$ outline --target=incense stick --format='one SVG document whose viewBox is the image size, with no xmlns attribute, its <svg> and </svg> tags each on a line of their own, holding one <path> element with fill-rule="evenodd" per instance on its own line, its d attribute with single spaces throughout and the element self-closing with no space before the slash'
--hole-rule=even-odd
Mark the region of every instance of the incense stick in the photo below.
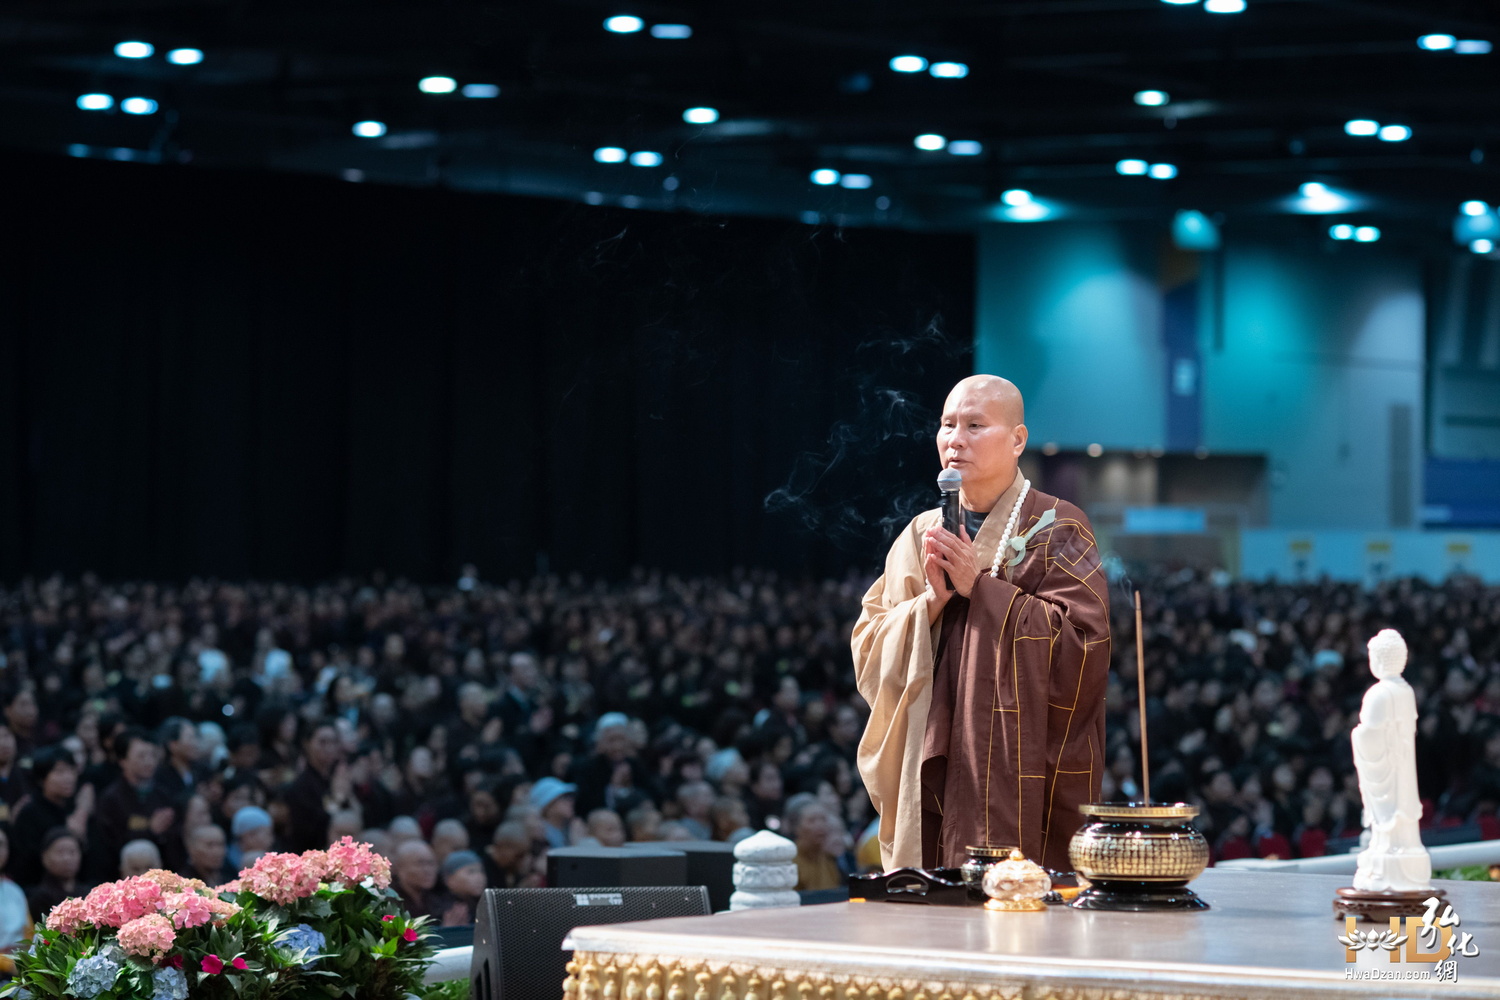
<svg viewBox="0 0 1500 1000">
<path fill-rule="evenodd" d="M 1146 688 L 1144 672 L 1144 644 L 1140 593 L 1137 589 L 1134 594 L 1138 695 L 1140 728 L 1141 760 L 1143 779 L 1143 802 L 1149 805 L 1151 801 L 1147 729 Z"/>
</svg>

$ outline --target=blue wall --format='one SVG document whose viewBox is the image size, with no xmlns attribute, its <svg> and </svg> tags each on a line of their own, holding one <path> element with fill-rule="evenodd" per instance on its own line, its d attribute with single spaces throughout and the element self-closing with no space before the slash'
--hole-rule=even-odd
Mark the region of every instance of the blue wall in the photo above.
<svg viewBox="0 0 1500 1000">
<path fill-rule="evenodd" d="M 1420 506 L 1425 312 L 1420 264 L 1369 246 L 1339 246 L 1336 253 L 1297 253 L 1280 244 L 1235 238 L 1230 230 L 1223 253 L 1204 261 L 1197 348 L 1201 363 L 1201 445 L 1213 452 L 1264 454 L 1270 466 L 1270 523 L 1276 527 L 1376 529 L 1413 526 Z M 1070 449 L 1097 442 L 1109 448 L 1165 447 L 1173 383 L 1164 345 L 1163 302 L 1180 277 L 1165 274 L 1164 231 L 1153 227 L 1061 222 L 1035 225 L 993 224 L 981 235 L 975 366 L 1016 380 L 1025 395 L 1033 444 L 1051 441 Z"/>
</svg>

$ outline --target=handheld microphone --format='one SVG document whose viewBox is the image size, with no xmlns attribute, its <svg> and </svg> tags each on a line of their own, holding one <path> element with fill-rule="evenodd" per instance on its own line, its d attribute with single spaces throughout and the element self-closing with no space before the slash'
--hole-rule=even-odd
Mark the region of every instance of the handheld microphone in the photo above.
<svg viewBox="0 0 1500 1000">
<path fill-rule="evenodd" d="M 941 471 L 937 479 L 938 487 L 942 495 L 942 512 L 944 528 L 955 535 L 959 534 L 962 515 L 960 499 L 961 473 L 955 469 L 949 468 Z"/>
<path fill-rule="evenodd" d="M 962 517 L 960 491 L 962 476 L 958 469 L 947 468 L 938 473 L 937 482 L 942 498 L 942 516 L 944 529 L 957 536 Z M 950 591 L 954 589 L 951 580 L 945 571 L 944 577 L 945 583 Z"/>
</svg>

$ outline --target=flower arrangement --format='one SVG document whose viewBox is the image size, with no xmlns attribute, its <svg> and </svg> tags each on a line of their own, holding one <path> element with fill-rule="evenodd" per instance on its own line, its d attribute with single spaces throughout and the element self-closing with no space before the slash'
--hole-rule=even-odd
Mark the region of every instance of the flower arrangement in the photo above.
<svg viewBox="0 0 1500 1000">
<path fill-rule="evenodd" d="M 23 1000 L 186 1000 L 190 997 L 212 1000 L 400 1000 L 418 989 L 435 952 L 435 936 L 425 931 L 425 919 L 411 919 L 390 887 L 390 864 L 368 846 L 346 837 L 326 851 L 263 855 L 234 882 L 214 888 L 163 870 L 99 886 L 83 898 L 69 899 L 55 907 L 37 930 L 30 951 L 17 956 L 15 977 L 1 996 Z"/>
</svg>

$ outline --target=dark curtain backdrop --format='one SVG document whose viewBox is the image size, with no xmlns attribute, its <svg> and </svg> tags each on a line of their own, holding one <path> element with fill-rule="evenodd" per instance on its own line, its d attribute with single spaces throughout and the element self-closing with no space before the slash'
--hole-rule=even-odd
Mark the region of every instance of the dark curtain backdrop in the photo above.
<svg viewBox="0 0 1500 1000">
<path fill-rule="evenodd" d="M 491 579 L 550 567 L 616 576 L 635 564 L 713 573 L 744 564 L 812 574 L 875 564 L 897 523 L 930 502 L 936 466 L 930 436 L 943 391 L 969 370 L 974 256 L 970 238 L 624 211 L 539 200 L 362 185 L 306 178 L 57 159 L 10 161 L 0 251 L 0 575 L 94 570 L 111 578 L 216 576 L 307 579 L 379 568 L 425 580 L 450 579 L 470 559 Z"/>
</svg>

